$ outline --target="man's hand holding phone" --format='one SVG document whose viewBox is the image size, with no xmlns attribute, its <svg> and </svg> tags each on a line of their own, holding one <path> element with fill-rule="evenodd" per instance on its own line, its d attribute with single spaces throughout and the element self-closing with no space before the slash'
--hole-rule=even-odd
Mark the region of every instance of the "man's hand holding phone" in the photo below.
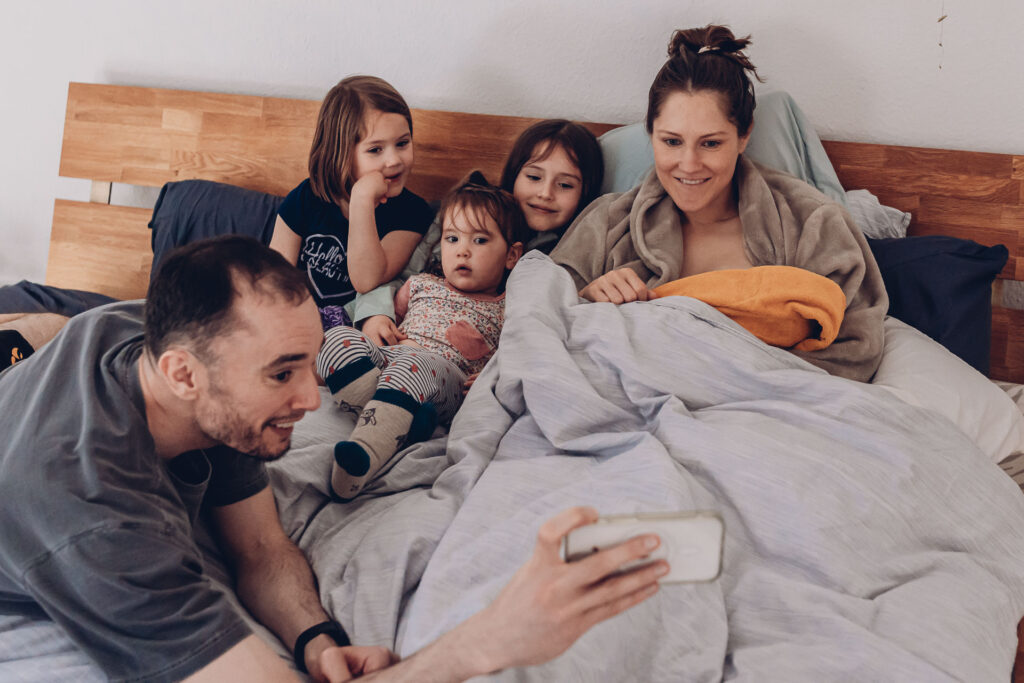
<svg viewBox="0 0 1024 683">
<path fill-rule="evenodd" d="M 474 647 L 480 648 L 478 654 L 486 658 L 488 671 L 514 666 L 539 664 L 559 655 L 595 624 L 618 614 L 655 594 L 658 588 L 657 580 L 670 570 L 665 562 L 657 561 L 627 572 L 621 572 L 622 566 L 646 557 L 659 546 L 657 536 L 647 534 L 596 553 L 577 562 L 564 562 L 561 556 L 562 539 L 572 530 L 598 521 L 598 512 L 592 508 L 579 507 L 564 511 L 541 526 L 532 556 L 516 573 L 491 605 L 464 623 L 474 631 Z"/>
<path fill-rule="evenodd" d="M 689 512 L 603 516 L 594 523 L 576 528 L 564 537 L 561 555 L 569 562 L 577 561 L 608 548 L 612 548 L 634 537 L 646 534 L 655 535 L 660 539 L 659 547 L 647 557 L 622 566 L 619 571 L 627 571 L 657 560 L 666 560 L 672 570 L 659 580 L 663 583 L 703 582 L 715 580 L 720 575 L 725 523 L 716 512 Z"/>
</svg>

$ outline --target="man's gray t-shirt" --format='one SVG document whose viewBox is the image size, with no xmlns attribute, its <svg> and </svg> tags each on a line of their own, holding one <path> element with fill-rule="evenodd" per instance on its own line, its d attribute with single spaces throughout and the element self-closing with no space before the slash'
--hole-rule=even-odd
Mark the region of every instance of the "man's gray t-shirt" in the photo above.
<svg viewBox="0 0 1024 683">
<path fill-rule="evenodd" d="M 74 317 L 55 340 L 0 376 L 0 614 L 43 609 L 114 680 L 176 681 L 201 669 L 250 633 L 225 596 L 204 573 L 204 561 L 191 532 L 201 504 L 224 505 L 242 500 L 264 489 L 268 480 L 263 464 L 223 447 L 181 455 L 168 463 L 158 457 L 148 429 L 137 364 L 142 352 L 143 302 L 121 302 Z"/>
</svg>

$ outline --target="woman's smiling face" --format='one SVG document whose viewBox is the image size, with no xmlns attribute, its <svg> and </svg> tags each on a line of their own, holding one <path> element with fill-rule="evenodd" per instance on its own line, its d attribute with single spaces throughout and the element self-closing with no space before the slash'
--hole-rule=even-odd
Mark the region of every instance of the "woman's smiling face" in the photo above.
<svg viewBox="0 0 1024 683">
<path fill-rule="evenodd" d="M 732 180 L 738 158 L 747 145 L 750 135 L 739 136 L 736 126 L 726 115 L 722 96 L 712 91 L 683 92 L 678 90 L 667 97 L 653 122 L 652 141 L 657 177 L 675 204 L 692 221 L 713 222 L 728 218 L 735 210 L 732 192 Z"/>
</svg>

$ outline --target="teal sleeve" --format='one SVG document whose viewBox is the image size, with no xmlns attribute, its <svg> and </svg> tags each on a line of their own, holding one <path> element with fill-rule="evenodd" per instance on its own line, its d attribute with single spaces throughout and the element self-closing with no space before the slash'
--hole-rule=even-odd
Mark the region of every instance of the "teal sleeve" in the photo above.
<svg viewBox="0 0 1024 683">
<path fill-rule="evenodd" d="M 395 316 L 393 299 L 398 290 L 403 285 L 403 280 L 397 279 L 384 284 L 364 294 L 357 294 L 354 300 L 344 307 L 354 325 L 358 326 L 368 318 L 379 315 L 384 315 L 394 320 Z"/>
</svg>

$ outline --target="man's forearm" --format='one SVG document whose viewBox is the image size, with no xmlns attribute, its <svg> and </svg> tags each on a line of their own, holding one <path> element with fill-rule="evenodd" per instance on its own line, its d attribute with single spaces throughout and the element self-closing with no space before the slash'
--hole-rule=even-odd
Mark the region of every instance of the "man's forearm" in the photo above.
<svg viewBox="0 0 1024 683">
<path fill-rule="evenodd" d="M 309 627 L 329 619 L 321 605 L 313 574 L 303 553 L 291 541 L 283 540 L 274 547 L 240 560 L 236 566 L 237 592 L 242 602 L 258 621 L 274 632 L 288 648 L 292 647 L 300 634 Z M 307 654 L 314 655 L 330 643 L 328 636 L 321 636 L 308 644 Z M 315 655 L 307 658 L 315 661 Z"/>
</svg>

